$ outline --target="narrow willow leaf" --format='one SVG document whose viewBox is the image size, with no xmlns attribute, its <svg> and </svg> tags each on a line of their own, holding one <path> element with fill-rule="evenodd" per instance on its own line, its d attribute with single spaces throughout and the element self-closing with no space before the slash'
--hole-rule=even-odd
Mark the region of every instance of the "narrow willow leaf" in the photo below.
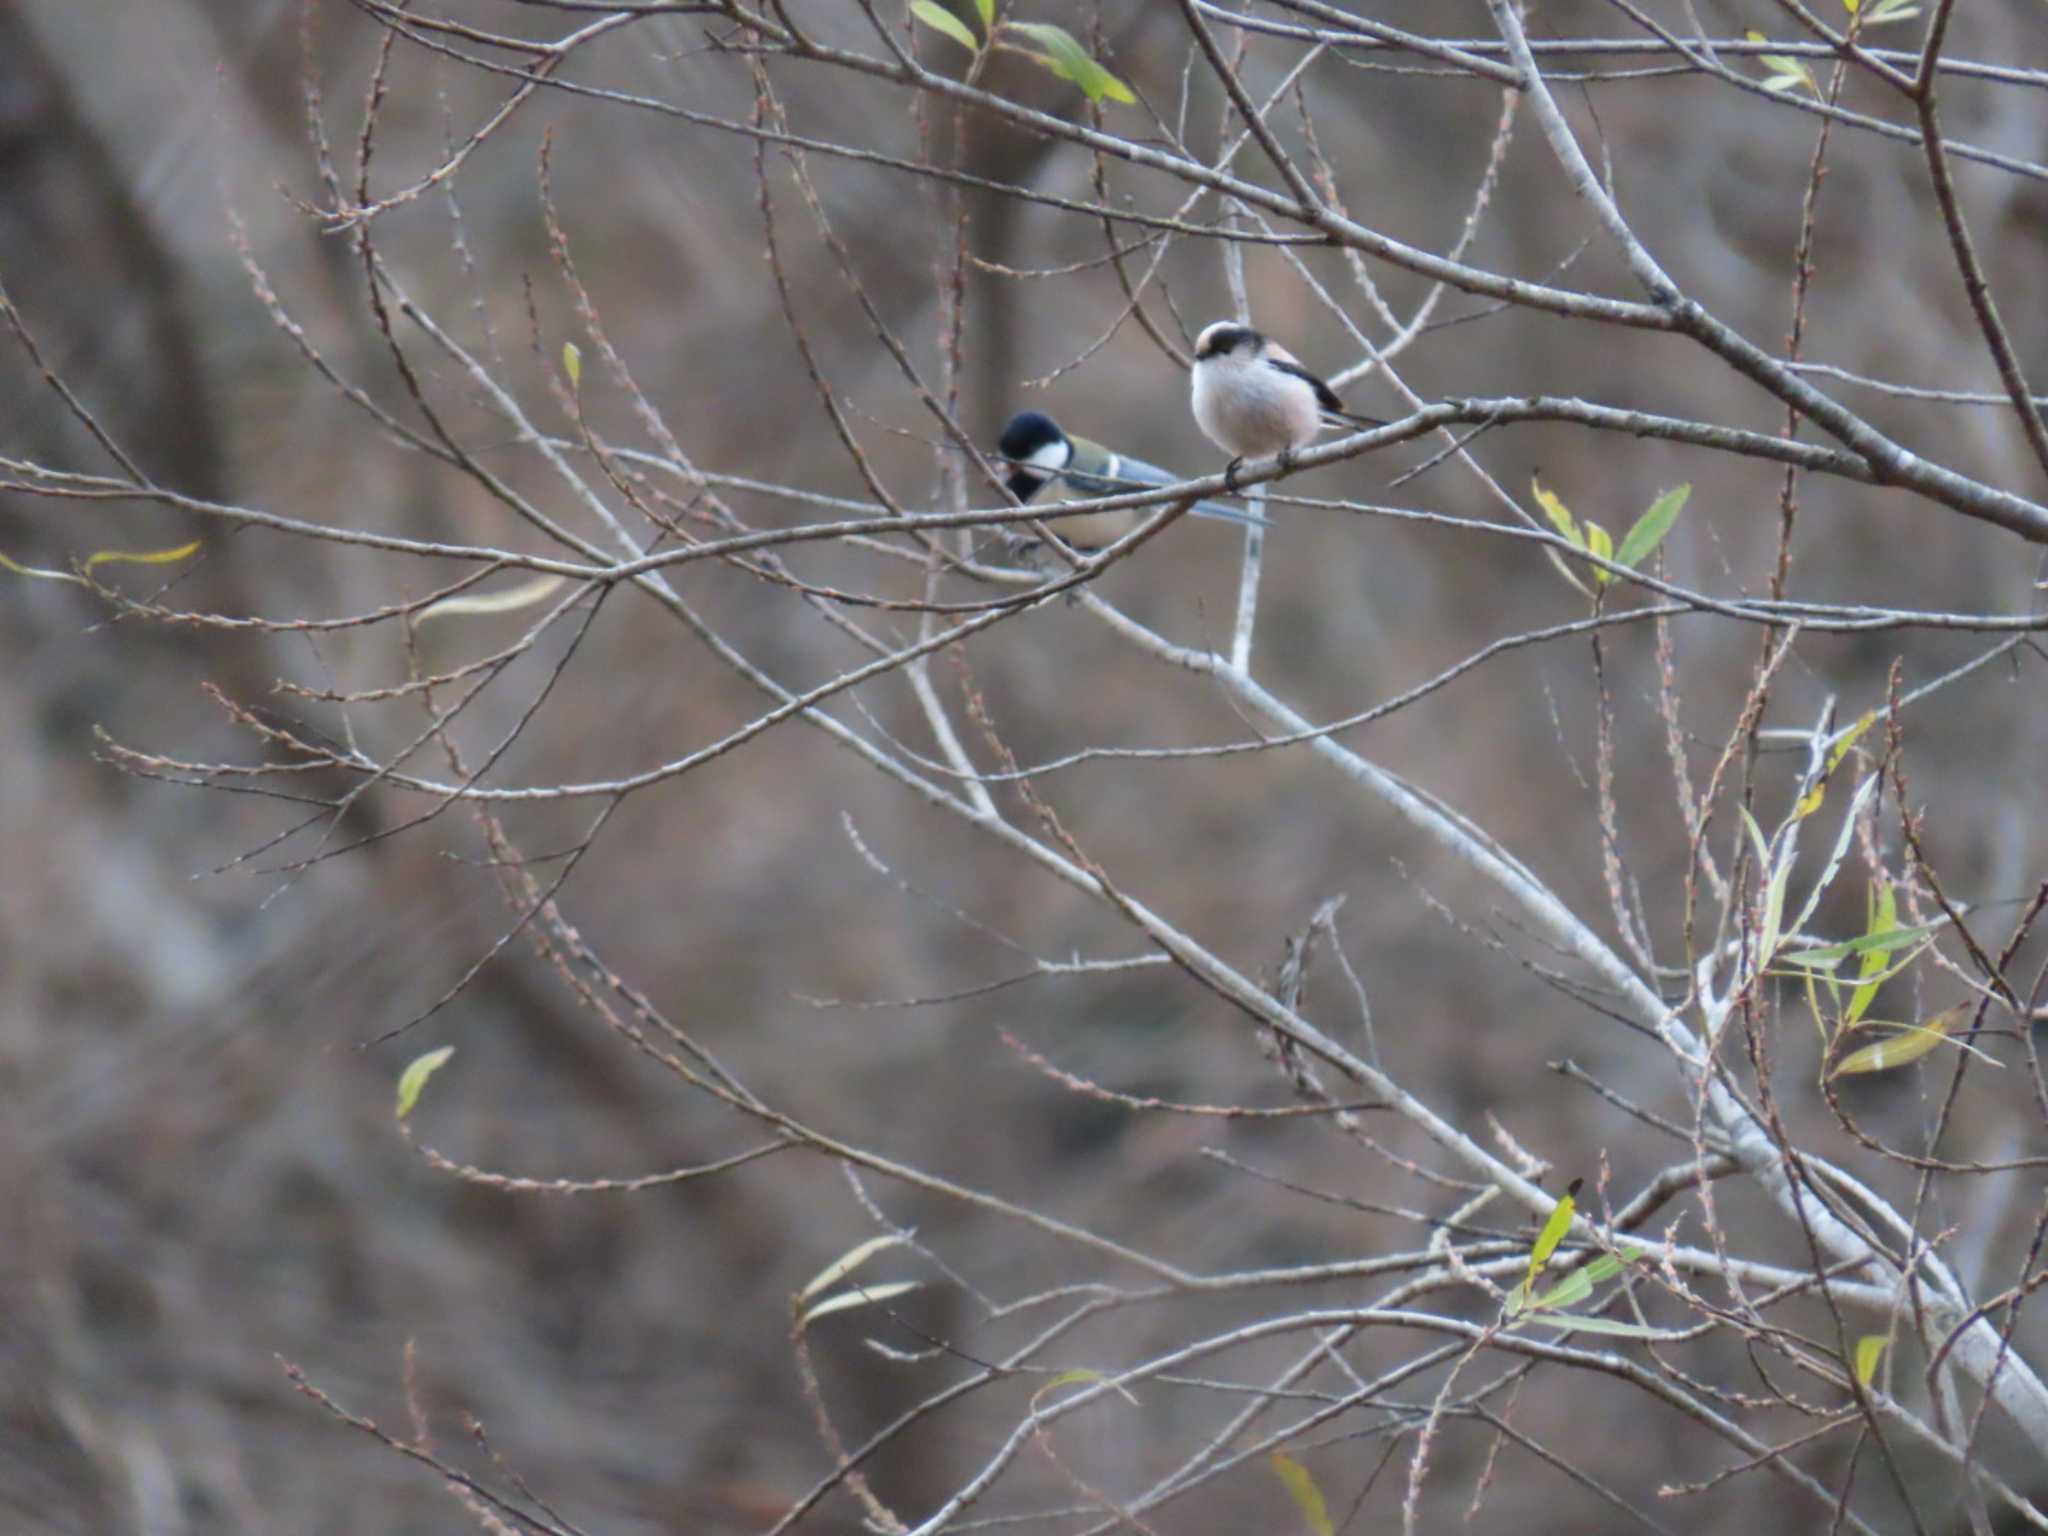
<svg viewBox="0 0 2048 1536">
<path fill-rule="evenodd" d="M 1547 1309 L 1560 1310 L 1569 1308 L 1588 1298 L 1593 1290 L 1594 1284 L 1586 1268 L 1581 1268 L 1568 1275 L 1555 1287 L 1528 1302 L 1527 1310 Z"/>
<path fill-rule="evenodd" d="M 146 552 L 101 551 L 91 554 L 82 562 L 84 569 L 89 571 L 103 564 L 130 564 L 153 565 L 173 563 L 189 558 L 201 548 L 201 541 L 195 540 L 175 548 Z"/>
<path fill-rule="evenodd" d="M 1861 736 L 1867 732 L 1877 719 L 1876 711 L 1867 711 L 1842 736 L 1829 751 L 1825 772 L 1831 774 L 1854 747 Z"/>
<path fill-rule="evenodd" d="M 1610 1251 L 1599 1254 L 1580 1267 L 1549 1291 L 1523 1304 L 1526 1310 L 1546 1309 L 1559 1310 L 1575 1305 L 1589 1296 L 1595 1287 L 1616 1276 L 1629 1264 L 1639 1259 L 1644 1250 L 1633 1246 L 1618 1253 Z"/>
<path fill-rule="evenodd" d="M 1758 969 L 1768 965 L 1778 949 L 1782 930 L 1783 912 L 1792 868 L 1789 858 L 1782 861 L 1780 867 L 1773 873 L 1766 892 L 1761 932 L 1758 937 Z"/>
<path fill-rule="evenodd" d="M 1614 547 L 1611 536 L 1603 526 L 1588 518 L 1583 524 L 1586 546 L 1590 554 L 1602 560 L 1612 560 Z M 1605 586 L 1614 579 L 1613 572 L 1595 565 L 1591 571 L 1597 585 Z"/>
<path fill-rule="evenodd" d="M 1559 497 L 1532 477 L 1532 494 L 1557 531 L 1564 537 L 1580 547 L 1584 547 L 1585 540 L 1579 531 L 1572 515 Z"/>
<path fill-rule="evenodd" d="M 1818 97 L 1820 93 L 1813 74 L 1803 62 L 1789 56 L 1765 54 L 1760 56 L 1761 61 L 1774 72 L 1762 82 L 1764 90 L 1776 92 L 1804 89 Z"/>
<path fill-rule="evenodd" d="M 1034 1412 L 1040 1408 L 1043 1400 L 1059 1389 L 1068 1385 L 1106 1383 L 1125 1400 L 1135 1406 L 1139 1400 L 1124 1384 L 1111 1382 L 1109 1377 L 1098 1371 L 1086 1368 L 1072 1368 L 1055 1375 L 1032 1393 L 1030 1401 Z"/>
<path fill-rule="evenodd" d="M 487 594 L 463 594 L 434 603 L 420 613 L 418 621 L 422 623 L 430 619 L 466 615 L 495 614 L 516 611 L 538 604 L 563 585 L 567 578 L 555 574 L 538 577 L 510 588 Z"/>
<path fill-rule="evenodd" d="M 1854 1368 L 1857 1381 L 1864 1386 L 1869 1386 L 1873 1380 L 1878 1366 L 1885 1352 L 1888 1341 L 1885 1335 L 1873 1334 L 1859 1337 L 1855 1346 Z"/>
<path fill-rule="evenodd" d="M 1311 1536 L 1334 1536 L 1334 1529 L 1324 1497 L 1309 1470 L 1293 1457 L 1283 1452 L 1274 1452 L 1269 1459 L 1271 1466 L 1301 1513 Z"/>
<path fill-rule="evenodd" d="M 814 1321 L 821 1317 L 867 1305 L 886 1301 L 920 1288 L 921 1282 L 906 1281 L 888 1283 L 839 1293 L 820 1302 L 803 1313 L 797 1322 L 799 1330 L 806 1328 Z"/>
<path fill-rule="evenodd" d="M 562 358 L 564 367 L 572 392 L 580 390 L 581 360 L 580 350 L 574 342 L 565 342 L 562 349 Z"/>
<path fill-rule="evenodd" d="M 1623 539 L 1615 556 L 1617 563 L 1635 569 L 1655 550 L 1665 537 L 1689 498 L 1690 484 L 1683 484 L 1660 495 L 1638 519 Z"/>
<path fill-rule="evenodd" d="M 1962 1004 L 1943 1011 L 1920 1024 L 1907 1026 L 1902 1032 L 1850 1053 L 1829 1072 L 1830 1079 L 1846 1075 L 1866 1074 L 1890 1070 L 1917 1060 L 1931 1052 L 1947 1038 L 1948 1033 L 1970 1010 L 1971 1004 Z"/>
<path fill-rule="evenodd" d="M 454 1046 L 445 1046 L 415 1058 L 401 1073 L 396 1089 L 396 1117 L 403 1122 L 412 1112 L 427 1082 L 454 1054 Z"/>
<path fill-rule="evenodd" d="M 995 17 L 995 0 L 975 0 L 977 11 L 985 33 L 989 33 L 993 31 Z"/>
<path fill-rule="evenodd" d="M 1756 853 L 1760 870 L 1767 871 L 1771 868 L 1771 862 L 1768 842 L 1758 824 L 1746 806 L 1738 806 L 1738 810 Z"/>
<path fill-rule="evenodd" d="M 1583 1179 L 1573 1179 L 1564 1196 L 1557 1201 L 1540 1231 L 1532 1251 L 1524 1284 L 1525 1289 L 1533 1287 L 1533 1283 L 1570 1228 L 1576 1212 L 1576 1195 L 1583 1184 Z"/>
<path fill-rule="evenodd" d="M 1126 85 L 1094 59 L 1064 28 L 1050 23 L 1025 23 L 1012 21 L 1006 24 L 1008 28 L 1030 37 L 1047 49 L 1046 54 L 1038 56 L 1043 64 L 1056 75 L 1078 85 L 1094 103 L 1106 98 L 1125 104 L 1135 103 L 1136 97 Z"/>
<path fill-rule="evenodd" d="M 1599 1317 L 1557 1312 L 1548 1313 L 1532 1311 L 1526 1315 L 1528 1321 L 1563 1330 L 1573 1330 L 1655 1341 L 1675 1341 L 1685 1338 L 1684 1334 L 1633 1323 Z"/>
<path fill-rule="evenodd" d="M 910 7 L 911 13 L 926 25 L 960 44 L 971 52 L 979 53 L 981 47 L 966 24 L 935 0 L 911 0 Z"/>
<path fill-rule="evenodd" d="M 1767 881 L 1763 917 L 1757 948 L 1759 969 L 1768 964 L 1776 950 L 1785 892 L 1789 879 L 1790 866 L 1780 870 L 1773 869 L 1769 844 L 1760 827 L 1746 807 L 1737 806 L 1755 850 L 1760 873 Z"/>
<path fill-rule="evenodd" d="M 174 548 L 156 551 L 134 552 L 108 550 L 92 553 L 82 563 L 83 570 L 89 571 L 100 565 L 116 563 L 152 565 L 171 563 L 188 558 L 200 549 L 202 543 L 196 540 Z M 0 553 L 0 568 L 21 576 L 84 585 L 86 579 L 77 572 L 25 566 Z"/>
<path fill-rule="evenodd" d="M 1883 933 L 1873 933 L 1837 943 L 1789 952 L 1780 958 L 1781 963 L 1823 969 L 1834 966 L 1850 956 L 1876 952 L 1888 953 L 1914 946 L 1929 938 L 1945 925 L 1945 919 L 1911 927 L 1894 928 Z"/>
<path fill-rule="evenodd" d="M 908 1239 L 898 1234 L 886 1234 L 863 1242 L 825 1267 L 798 1292 L 797 1300 L 805 1300 L 850 1275 L 876 1254 L 905 1243 Z"/>
<path fill-rule="evenodd" d="M 1865 951 L 1859 958 L 1859 984 L 1852 994 L 1844 1015 L 1845 1021 L 1852 1024 L 1861 1019 L 1886 977 L 1885 953 L 1874 949 Z M 1866 936 L 1880 936 L 1896 930 L 1896 897 L 1892 886 L 1887 880 L 1878 885 Z"/>
</svg>

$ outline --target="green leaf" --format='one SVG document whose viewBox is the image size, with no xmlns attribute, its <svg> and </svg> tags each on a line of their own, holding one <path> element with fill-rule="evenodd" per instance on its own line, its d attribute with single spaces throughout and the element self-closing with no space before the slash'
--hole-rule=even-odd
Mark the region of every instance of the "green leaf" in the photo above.
<svg viewBox="0 0 2048 1536">
<path fill-rule="evenodd" d="M 1781 870 L 1772 867 L 1769 843 L 1747 807 L 1737 806 L 1754 847 L 1761 875 L 1767 880 L 1764 908 L 1757 947 L 1758 969 L 1768 964 L 1777 949 L 1784 902 L 1790 873 L 1789 861 Z"/>
<path fill-rule="evenodd" d="M 562 349 L 562 358 L 564 367 L 572 393 L 580 389 L 581 363 L 580 350 L 574 342 L 565 342 Z"/>
<path fill-rule="evenodd" d="M 802 1314 L 798 1322 L 798 1328 L 803 1329 L 818 1318 L 862 1306 L 886 1301 L 920 1288 L 920 1282 L 907 1281 L 888 1283 L 839 1293 L 820 1302 Z"/>
<path fill-rule="evenodd" d="M 1640 1246 L 1632 1246 L 1617 1253 L 1610 1251 L 1599 1254 L 1574 1271 L 1549 1291 L 1534 1299 L 1525 1301 L 1518 1311 L 1561 1310 L 1574 1305 L 1589 1296 L 1594 1288 L 1617 1275 L 1628 1265 L 1641 1258 L 1644 1251 Z M 1526 1297 L 1526 1280 L 1518 1290 Z"/>
<path fill-rule="evenodd" d="M 951 12 L 933 0 L 911 0 L 910 9 L 912 14 L 930 28 L 957 42 L 974 54 L 980 52 L 980 45 L 966 24 Z"/>
<path fill-rule="evenodd" d="M 976 8 L 985 33 L 992 33 L 995 19 L 995 0 L 975 0 Z"/>
<path fill-rule="evenodd" d="M 398 1080 L 396 1098 L 396 1118 L 403 1122 L 412 1112 L 427 1082 L 452 1056 L 455 1050 L 454 1046 L 445 1046 L 415 1058 L 404 1070 Z"/>
<path fill-rule="evenodd" d="M 905 1243 L 907 1239 L 899 1234 L 887 1234 L 864 1241 L 828 1265 L 809 1281 L 798 1293 L 797 1300 L 807 1299 L 843 1279 L 860 1267 L 876 1254 Z"/>
<path fill-rule="evenodd" d="M 1852 994 L 1844 1015 L 1845 1022 L 1851 1024 L 1860 1020 L 1875 996 L 1885 976 L 1886 966 L 1883 950 L 1870 949 L 1859 957 L 1859 984 Z M 1878 885 L 1872 914 L 1866 936 L 1881 936 L 1897 929 L 1895 892 L 1886 880 Z"/>
<path fill-rule="evenodd" d="M 1877 1043 L 1852 1052 L 1841 1060 L 1828 1074 L 1829 1078 L 1886 1071 L 1910 1063 L 1930 1053 L 1946 1039 L 1950 1030 L 1971 1010 L 1966 1002 L 1947 1009 L 1920 1024 L 1906 1026 L 1904 1030 Z"/>
<path fill-rule="evenodd" d="M 1789 952 L 1780 957 L 1780 962 L 1805 968 L 1829 968 L 1852 955 L 1860 955 L 1874 951 L 1888 953 L 1916 945 L 1945 925 L 1945 919 L 1926 924 L 1893 929 L 1882 933 L 1872 933 L 1850 940 L 1830 945 Z"/>
<path fill-rule="evenodd" d="M 1920 6 L 1909 0 L 1880 0 L 1863 18 L 1863 26 L 1870 27 L 1905 20 L 1920 14 Z"/>
<path fill-rule="evenodd" d="M 1587 1268 L 1581 1268 L 1567 1275 L 1559 1284 L 1528 1302 L 1526 1310 L 1564 1310 L 1591 1296 L 1594 1285 Z"/>
<path fill-rule="evenodd" d="M 1886 1349 L 1888 1341 L 1886 1335 L 1872 1334 L 1859 1337 L 1855 1345 L 1854 1368 L 1857 1381 L 1864 1386 L 1870 1385 Z"/>
<path fill-rule="evenodd" d="M 1614 558 L 1619 564 L 1635 569 L 1655 550 L 1667 534 L 1689 498 L 1690 484 L 1683 484 L 1660 495 L 1633 525 L 1622 541 Z"/>
<path fill-rule="evenodd" d="M 1334 1536 L 1334 1527 L 1329 1515 L 1326 1502 L 1312 1475 L 1297 1459 L 1283 1452 L 1274 1452 L 1269 1459 L 1270 1464 L 1300 1511 L 1311 1536 Z"/>
<path fill-rule="evenodd" d="M 1134 104 L 1137 98 L 1126 85 L 1090 56 L 1065 28 L 1049 23 L 1012 22 L 1004 23 L 1007 28 L 1031 38 L 1046 49 L 1046 53 L 1034 56 L 1054 74 L 1079 86 L 1094 103 L 1106 97 L 1123 104 Z"/>
</svg>

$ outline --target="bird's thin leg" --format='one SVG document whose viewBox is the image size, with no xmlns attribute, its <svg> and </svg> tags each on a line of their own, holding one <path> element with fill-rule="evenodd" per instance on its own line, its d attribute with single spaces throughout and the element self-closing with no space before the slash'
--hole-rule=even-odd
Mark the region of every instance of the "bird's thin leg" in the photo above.
<svg viewBox="0 0 2048 1536">
<path fill-rule="evenodd" d="M 1224 481 L 1226 489 L 1235 495 L 1240 489 L 1236 477 L 1244 461 L 1244 457 L 1240 455 L 1231 459 L 1224 472 Z"/>
</svg>

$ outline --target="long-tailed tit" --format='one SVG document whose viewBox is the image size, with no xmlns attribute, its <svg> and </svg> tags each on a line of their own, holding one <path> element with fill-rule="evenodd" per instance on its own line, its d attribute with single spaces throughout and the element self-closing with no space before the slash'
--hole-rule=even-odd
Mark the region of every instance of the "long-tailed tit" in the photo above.
<svg viewBox="0 0 2048 1536">
<path fill-rule="evenodd" d="M 1347 413 L 1333 390 L 1283 348 L 1254 329 L 1224 320 L 1205 327 L 1197 341 L 1191 381 L 1192 413 L 1206 437 L 1233 456 L 1225 480 L 1234 485 L 1234 475 L 1245 458 L 1276 454 L 1284 460 L 1310 443 L 1327 425 L 1378 426 L 1384 423 Z"/>
</svg>

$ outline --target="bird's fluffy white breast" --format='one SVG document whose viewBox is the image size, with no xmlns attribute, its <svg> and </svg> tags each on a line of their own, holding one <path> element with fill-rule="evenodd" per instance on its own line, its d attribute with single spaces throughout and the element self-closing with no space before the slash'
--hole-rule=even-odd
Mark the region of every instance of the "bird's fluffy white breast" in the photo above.
<svg viewBox="0 0 2048 1536">
<path fill-rule="evenodd" d="M 1213 356 L 1198 363 L 1193 371 L 1192 406 L 1198 425 L 1211 440 L 1235 456 L 1252 457 L 1305 446 L 1319 431 L 1320 417 L 1312 388 L 1303 380 L 1270 367 L 1262 360 L 1234 354 Z"/>
</svg>

